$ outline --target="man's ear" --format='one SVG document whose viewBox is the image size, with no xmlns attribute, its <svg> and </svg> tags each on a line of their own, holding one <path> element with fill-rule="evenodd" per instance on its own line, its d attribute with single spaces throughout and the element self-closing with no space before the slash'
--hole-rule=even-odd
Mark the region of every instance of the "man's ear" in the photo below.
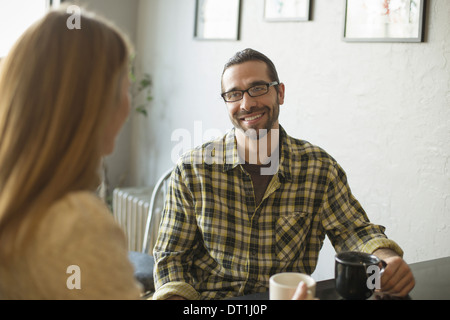
<svg viewBox="0 0 450 320">
<path fill-rule="evenodd" d="M 284 83 L 280 83 L 278 86 L 278 93 L 279 105 L 283 105 L 284 103 L 285 91 L 285 87 Z"/>
</svg>

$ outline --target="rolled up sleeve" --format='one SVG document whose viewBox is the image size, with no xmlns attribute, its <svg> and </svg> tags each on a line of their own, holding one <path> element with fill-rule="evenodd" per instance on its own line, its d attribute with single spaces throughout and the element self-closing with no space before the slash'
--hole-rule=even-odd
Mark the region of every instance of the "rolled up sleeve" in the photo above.
<svg viewBox="0 0 450 320">
<path fill-rule="evenodd" d="M 200 294 L 190 285 L 184 282 L 168 282 L 160 287 L 153 296 L 153 300 L 165 300 L 173 296 L 181 296 L 189 300 L 197 300 L 200 298 Z"/>
</svg>

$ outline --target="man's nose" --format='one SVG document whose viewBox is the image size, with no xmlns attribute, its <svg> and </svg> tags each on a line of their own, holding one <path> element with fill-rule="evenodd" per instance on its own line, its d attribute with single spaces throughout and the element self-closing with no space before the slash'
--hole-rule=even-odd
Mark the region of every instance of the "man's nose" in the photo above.
<svg viewBox="0 0 450 320">
<path fill-rule="evenodd" d="M 241 101 L 241 106 L 240 106 L 242 110 L 249 111 L 254 107 L 256 106 L 256 102 L 255 98 L 250 96 L 248 92 L 244 92 L 243 97 Z"/>
</svg>

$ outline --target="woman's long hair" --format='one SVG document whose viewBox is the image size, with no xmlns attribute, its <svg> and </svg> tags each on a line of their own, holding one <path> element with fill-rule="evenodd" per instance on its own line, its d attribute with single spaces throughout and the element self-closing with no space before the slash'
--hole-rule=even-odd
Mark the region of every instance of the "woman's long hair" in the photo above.
<svg viewBox="0 0 450 320">
<path fill-rule="evenodd" d="M 80 29 L 69 29 L 66 24 L 71 15 L 64 10 L 56 10 L 49 13 L 25 32 L 2 62 L 0 72 L 0 262 L 7 251 L 12 252 L 11 242 L 4 239 L 26 242 L 26 238 L 18 239 L 18 231 L 25 217 L 38 221 L 40 213 L 44 212 L 54 202 L 69 192 L 80 190 L 94 190 L 98 186 L 104 128 L 114 110 L 119 96 L 119 84 L 123 76 L 128 76 L 129 56 L 128 43 L 120 32 L 107 22 L 91 14 L 82 12 Z"/>
</svg>

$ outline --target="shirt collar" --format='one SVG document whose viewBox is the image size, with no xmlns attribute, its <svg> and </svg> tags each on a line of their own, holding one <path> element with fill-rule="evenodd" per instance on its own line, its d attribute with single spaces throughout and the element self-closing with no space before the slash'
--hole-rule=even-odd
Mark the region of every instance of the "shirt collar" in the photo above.
<svg viewBox="0 0 450 320">
<path fill-rule="evenodd" d="M 240 158 L 237 147 L 237 142 L 235 134 L 235 128 L 232 128 L 224 137 L 224 165 L 223 172 L 228 171 L 233 169 L 239 165 L 245 163 L 244 159 Z M 287 180 L 291 180 L 290 150 L 292 149 L 290 138 L 280 124 L 279 128 L 280 132 L 279 166 L 277 171 L 279 175 Z"/>
</svg>

